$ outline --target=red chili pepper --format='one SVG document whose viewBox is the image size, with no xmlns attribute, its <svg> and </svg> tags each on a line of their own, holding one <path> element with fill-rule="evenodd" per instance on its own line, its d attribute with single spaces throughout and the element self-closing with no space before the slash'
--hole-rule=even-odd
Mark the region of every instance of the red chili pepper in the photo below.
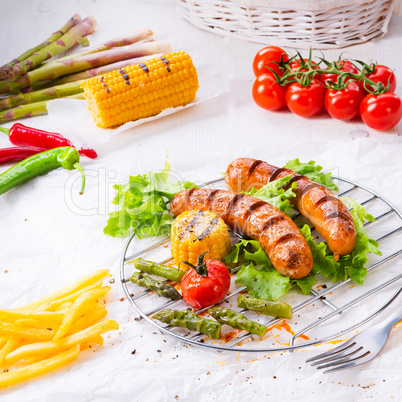
<svg viewBox="0 0 402 402">
<path fill-rule="evenodd" d="M 3 163 L 14 160 L 22 160 L 27 158 L 35 154 L 43 152 L 43 149 L 38 148 L 18 147 L 9 147 L 11 148 L 6 148 L 0 149 L 0 163 Z"/>
<path fill-rule="evenodd" d="M 44 150 L 67 146 L 74 147 L 71 141 L 59 134 L 25 126 L 19 123 L 15 123 L 9 130 L 0 126 L 0 131 L 1 131 L 8 135 L 11 143 L 18 146 L 27 146 L 40 148 Z M 80 148 L 79 153 L 90 158 L 96 158 L 97 156 L 96 152 L 92 149 L 86 149 Z"/>
</svg>

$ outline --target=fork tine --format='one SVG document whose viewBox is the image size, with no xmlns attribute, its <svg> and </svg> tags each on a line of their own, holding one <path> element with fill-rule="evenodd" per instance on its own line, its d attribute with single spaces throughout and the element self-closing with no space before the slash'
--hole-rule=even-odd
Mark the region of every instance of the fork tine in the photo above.
<svg viewBox="0 0 402 402">
<path fill-rule="evenodd" d="M 313 357 L 306 360 L 306 363 L 316 360 L 328 357 L 328 356 L 341 352 L 350 347 L 354 345 L 356 343 L 352 340 L 354 339 L 352 338 L 349 340 L 337 347 L 321 354 L 314 356 Z"/>
<path fill-rule="evenodd" d="M 311 364 L 311 366 L 315 366 L 328 362 L 334 362 L 342 358 L 349 358 L 363 349 L 363 347 L 357 347 L 353 349 L 350 348 L 355 345 L 350 345 L 350 347 L 346 348 L 343 352 L 332 355 L 325 359 L 320 359 L 320 361 L 317 361 Z"/>
<path fill-rule="evenodd" d="M 348 356 L 339 360 L 325 364 L 321 366 L 318 366 L 317 369 L 322 369 L 324 368 L 338 366 L 345 363 L 356 362 L 356 361 L 365 357 L 369 355 L 370 353 L 370 351 L 365 351 L 364 353 L 360 355 L 353 358 L 351 358 Z M 359 364 L 364 363 L 364 361 L 360 362 L 355 365 Z"/>
<path fill-rule="evenodd" d="M 358 359 L 354 359 L 347 363 L 343 365 L 337 366 L 331 369 L 323 371 L 324 374 L 328 373 L 342 370 L 361 365 L 369 361 L 375 357 L 377 355 L 373 355 L 369 352 L 366 352 L 362 357 L 361 355 Z"/>
</svg>

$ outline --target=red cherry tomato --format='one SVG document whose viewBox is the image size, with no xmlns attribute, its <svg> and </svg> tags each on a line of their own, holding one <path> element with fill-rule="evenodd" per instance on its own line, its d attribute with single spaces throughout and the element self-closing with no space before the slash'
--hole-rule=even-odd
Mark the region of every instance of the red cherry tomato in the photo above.
<svg viewBox="0 0 402 402">
<path fill-rule="evenodd" d="M 359 114 L 360 103 L 365 95 L 365 92 L 361 86 L 356 82 L 351 80 L 348 83 L 346 88 L 341 90 L 332 90 L 328 89 L 325 96 L 325 108 L 332 117 L 339 120 L 346 121 L 356 118 Z"/>
<path fill-rule="evenodd" d="M 352 63 L 348 61 L 341 61 L 341 66 L 343 66 L 339 69 L 344 72 L 350 72 L 356 74 L 360 73 L 356 66 Z M 336 83 L 338 78 L 338 74 L 321 74 L 320 79 L 324 84 L 328 80 Z"/>
<path fill-rule="evenodd" d="M 370 94 L 364 97 L 360 105 L 360 114 L 365 124 L 370 127 L 377 130 L 382 131 L 388 130 L 396 126 L 402 118 L 402 103 L 400 97 L 394 93 L 389 92 L 379 95 L 374 95 Z"/>
<path fill-rule="evenodd" d="M 326 90 L 322 83 L 314 78 L 309 86 L 305 87 L 296 82 L 291 84 L 286 91 L 285 98 L 286 104 L 293 113 L 302 117 L 310 117 L 316 115 L 323 109 Z"/>
<path fill-rule="evenodd" d="M 395 75 L 392 70 L 388 67 L 383 65 L 376 65 L 374 72 L 366 77 L 375 82 L 381 82 L 384 86 L 388 85 L 388 81 L 389 79 L 390 88 L 389 86 L 388 92 L 394 92 L 396 88 L 396 79 Z M 366 86 L 370 89 L 373 89 L 369 86 Z"/>
<path fill-rule="evenodd" d="M 201 260 L 201 262 L 196 269 L 190 268 L 183 277 L 181 283 L 182 297 L 193 307 L 198 308 L 202 308 L 214 305 L 223 299 L 228 293 L 230 285 L 230 274 L 228 269 L 220 260 L 209 260 L 205 261 Z"/>
<path fill-rule="evenodd" d="M 271 74 L 264 74 L 258 77 L 257 77 L 253 85 L 252 92 L 253 98 L 256 104 L 262 108 L 268 110 L 272 111 L 282 109 L 285 105 L 285 96 L 286 88 L 282 86 L 275 82 L 276 78 Z"/>
<path fill-rule="evenodd" d="M 275 62 L 281 62 L 281 56 L 283 56 L 283 61 L 288 61 L 289 57 L 284 50 L 278 47 L 274 46 L 269 46 L 260 50 L 256 55 L 253 62 L 253 70 L 256 77 L 271 71 L 265 67 L 268 67 L 275 71 L 279 76 L 283 76 L 283 72 Z"/>
</svg>

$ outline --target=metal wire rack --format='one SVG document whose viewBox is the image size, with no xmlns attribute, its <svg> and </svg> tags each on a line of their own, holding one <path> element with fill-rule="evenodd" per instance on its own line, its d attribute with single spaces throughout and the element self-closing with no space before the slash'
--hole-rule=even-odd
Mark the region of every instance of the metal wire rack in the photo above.
<svg viewBox="0 0 402 402">
<path fill-rule="evenodd" d="M 364 285 L 354 285 L 351 279 L 335 283 L 317 276 L 317 282 L 309 296 L 304 296 L 297 292 L 290 291 L 282 300 L 292 305 L 293 311 L 292 327 L 297 331 L 288 330 L 283 340 L 283 331 L 272 340 L 270 333 L 282 323 L 282 319 L 268 319 L 253 312 L 241 311 L 248 317 L 265 325 L 271 329 L 263 339 L 249 333 L 240 332 L 224 334 L 221 341 L 212 341 L 200 333 L 195 334 L 182 328 L 175 328 L 163 325 L 150 317 L 155 313 L 163 309 L 173 307 L 180 309 L 188 307 L 184 301 L 167 301 L 163 298 L 159 298 L 148 290 L 138 292 L 138 287 L 128 281 L 133 269 L 128 269 L 129 262 L 135 258 L 142 257 L 165 263 L 173 259 L 169 255 L 169 237 L 127 257 L 134 235 L 129 238 L 124 247 L 120 263 L 120 275 L 123 288 L 127 298 L 139 315 L 138 321 L 144 319 L 164 333 L 190 344 L 211 349 L 241 352 L 274 352 L 289 351 L 315 345 L 337 339 L 365 324 L 382 312 L 398 295 L 399 289 L 390 296 L 391 285 L 401 280 L 402 274 L 398 268 L 398 258 L 402 253 L 402 248 L 395 249 L 395 236 L 402 236 L 402 213 L 389 201 L 374 191 L 345 178 L 334 177 L 340 188 L 339 196 L 349 196 L 358 201 L 375 216 L 375 222 L 368 221 L 365 225 L 369 234 L 379 242 L 384 256 L 369 260 Z M 245 286 L 237 288 L 233 282 L 230 292 L 220 304 L 225 303 L 234 304 L 238 294 L 246 290 Z M 349 310 L 355 311 L 363 303 L 368 303 L 373 309 L 368 316 L 356 318 L 356 314 L 348 315 Z M 205 183 L 206 187 L 219 185 L 224 179 L 218 179 Z M 198 310 L 197 314 L 203 314 L 206 308 Z M 316 333 L 311 335 L 313 328 Z M 305 219 L 300 216 L 295 219 Z M 301 338 L 306 341 L 300 343 Z"/>
</svg>

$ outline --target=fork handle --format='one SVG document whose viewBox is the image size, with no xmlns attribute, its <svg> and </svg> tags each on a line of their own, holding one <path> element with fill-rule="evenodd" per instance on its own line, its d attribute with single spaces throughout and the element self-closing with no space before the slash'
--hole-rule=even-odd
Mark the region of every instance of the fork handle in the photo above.
<svg viewBox="0 0 402 402">
<path fill-rule="evenodd" d="M 383 327 L 385 332 L 386 331 L 389 333 L 395 324 L 402 320 L 402 306 L 400 305 L 398 309 L 394 312 L 387 318 L 383 321 L 375 325 L 374 327 Z M 402 291 L 402 286 L 401 286 L 388 305 L 394 301 L 399 295 Z"/>
</svg>

